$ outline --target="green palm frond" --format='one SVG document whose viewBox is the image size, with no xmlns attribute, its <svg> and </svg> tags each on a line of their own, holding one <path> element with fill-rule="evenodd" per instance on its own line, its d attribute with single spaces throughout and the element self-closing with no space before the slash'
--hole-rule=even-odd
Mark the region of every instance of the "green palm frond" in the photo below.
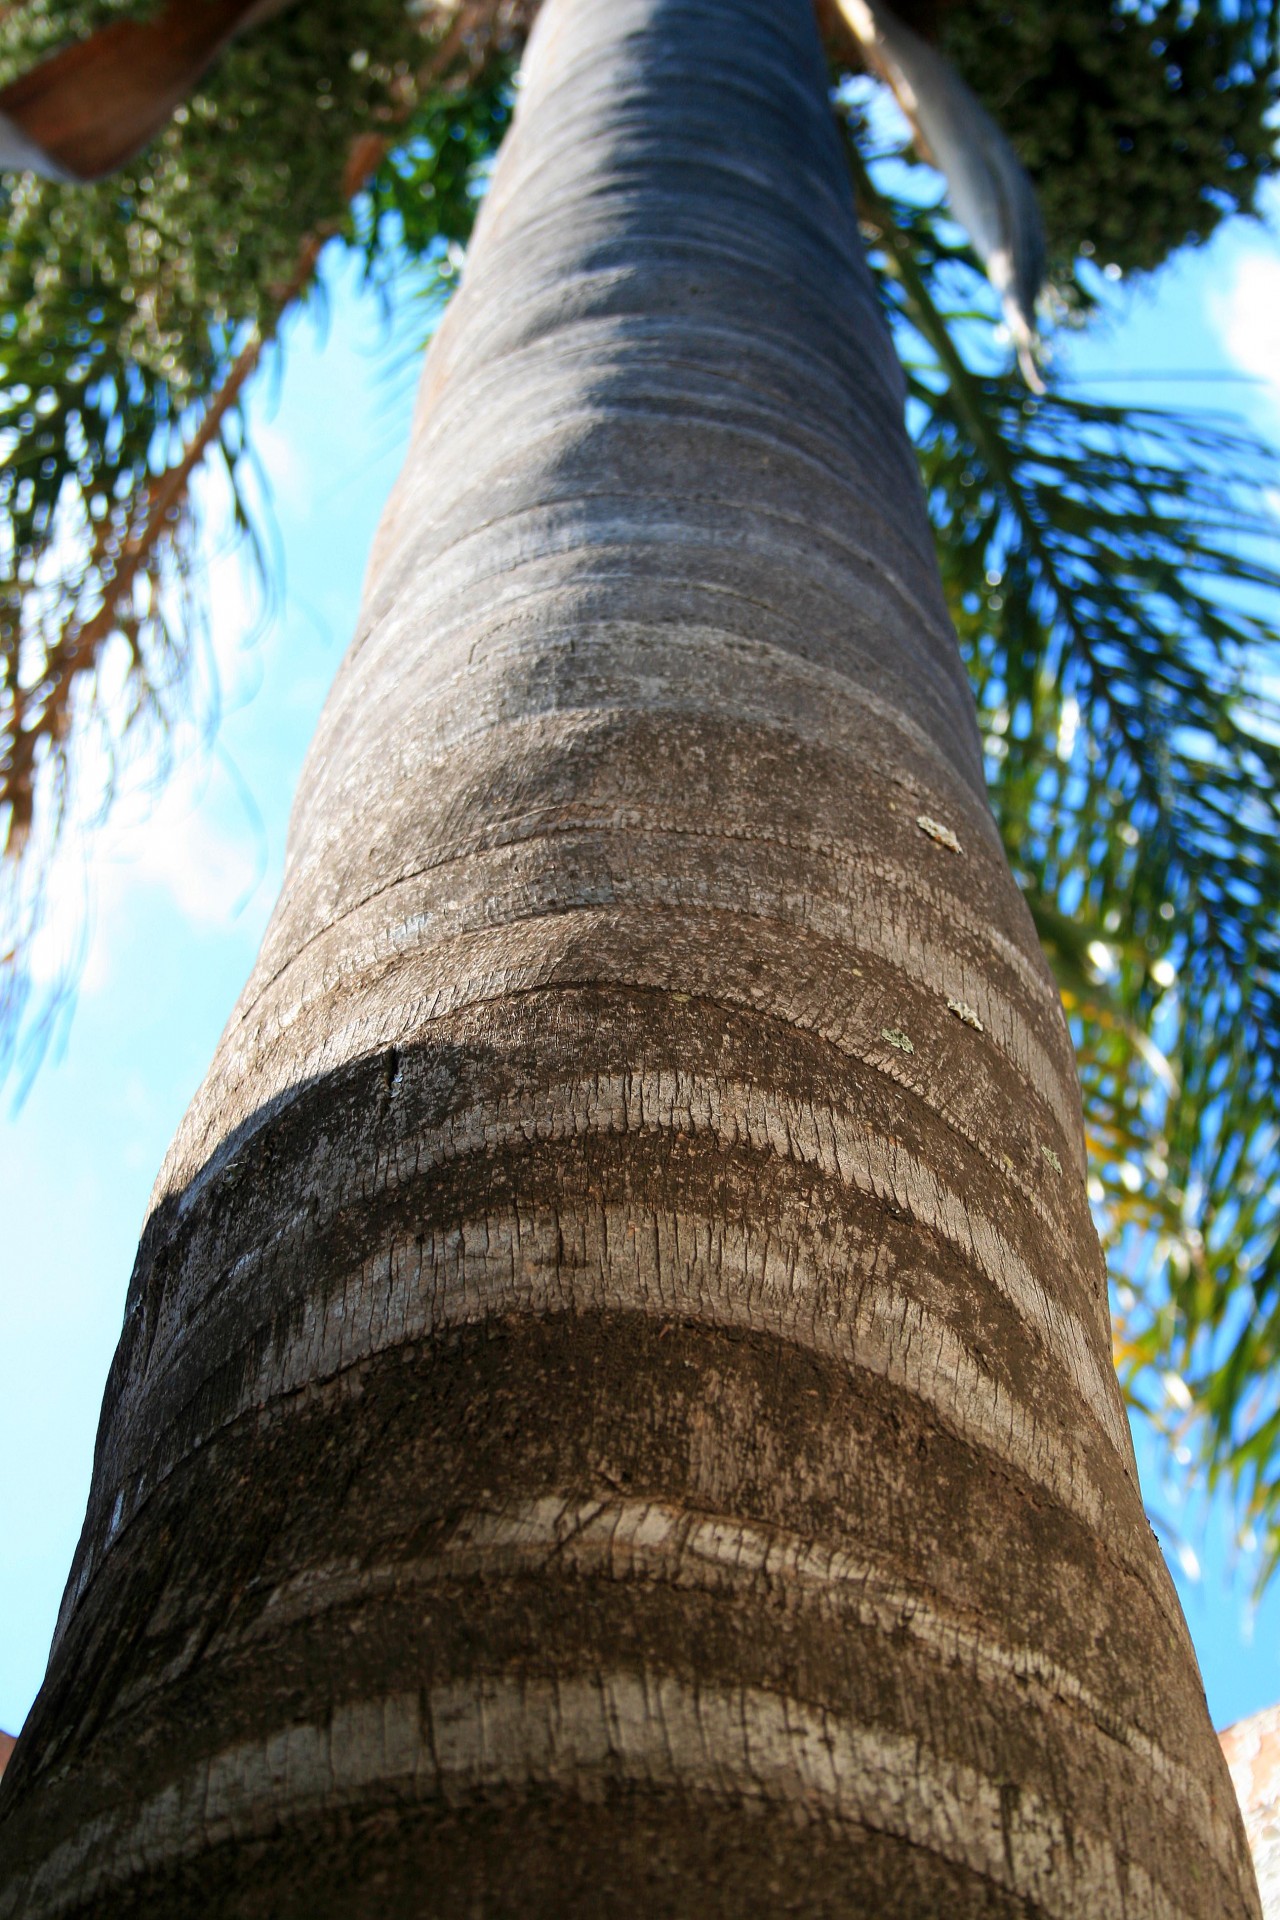
<svg viewBox="0 0 1280 1920">
<path fill-rule="evenodd" d="M 879 188 L 855 150 L 852 157 L 883 289 L 906 364 L 913 423 L 947 594 L 977 695 L 992 798 L 1009 853 L 1060 981 L 1078 1051 L 1091 1149 L 1091 1190 L 1116 1283 L 1117 1356 L 1132 1402 L 1176 1429 L 1183 1459 L 1234 1485 L 1265 1575 L 1280 1559 L 1280 1139 L 1273 1111 L 1280 1054 L 1280 704 L 1271 692 L 1280 662 L 1280 531 L 1268 503 L 1280 478 L 1280 459 L 1234 423 L 1199 413 L 1101 405 L 1054 386 L 1038 397 L 1000 365 L 975 265 L 909 181 L 896 195 Z M 1191 1397 L 1171 1407 L 1159 1387 L 1172 1377 Z"/>
<path fill-rule="evenodd" d="M 217 689 L 201 667 L 200 527 L 190 477 L 203 458 L 217 458 L 233 520 L 253 546 L 257 536 L 241 483 L 244 388 L 285 312 L 307 292 L 326 240 L 358 249 L 369 278 L 384 283 L 415 259 L 438 292 L 447 292 L 474 217 L 479 182 L 509 116 L 513 50 L 509 34 L 457 36 L 458 9 L 420 17 L 399 0 L 341 1 L 321 9 L 295 8 L 233 48 L 203 88 L 134 166 L 94 188 L 72 188 L 17 175 L 0 190 L 0 752 L 0 1075 L 15 1060 L 25 1082 L 46 1046 L 74 964 L 37 993 L 27 960 L 42 917 L 46 874 L 69 808 L 105 807 L 121 761 L 161 774 L 171 740 L 211 728 Z M 35 6 L 0 20 L 0 79 L 103 14 L 99 6 L 68 14 Z M 94 794 L 73 792 L 92 761 Z M 431 66 L 437 50 L 456 56 L 438 77 Z"/>
</svg>

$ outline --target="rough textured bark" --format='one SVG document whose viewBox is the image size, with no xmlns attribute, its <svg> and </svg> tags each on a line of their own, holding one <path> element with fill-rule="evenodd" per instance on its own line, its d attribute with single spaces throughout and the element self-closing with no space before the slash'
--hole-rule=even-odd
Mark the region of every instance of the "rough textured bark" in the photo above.
<svg viewBox="0 0 1280 1920">
<path fill-rule="evenodd" d="M 283 893 L 257 968 L 160 1177 L 105 1406 L 92 1497 L 48 1679 L 3 1788 L 4 1915 L 1030 1915 L 1222 1920 L 1258 1912 L 1240 1824 L 1175 1597 L 1143 1514 L 1110 1356 L 1103 1265 L 1089 1222 L 1071 1045 L 986 807 L 971 703 L 939 592 L 893 357 L 862 262 L 808 0 L 549 0 L 462 290 L 430 354 L 412 452 L 378 539 L 360 632 L 335 686 L 302 784 Z"/>
</svg>

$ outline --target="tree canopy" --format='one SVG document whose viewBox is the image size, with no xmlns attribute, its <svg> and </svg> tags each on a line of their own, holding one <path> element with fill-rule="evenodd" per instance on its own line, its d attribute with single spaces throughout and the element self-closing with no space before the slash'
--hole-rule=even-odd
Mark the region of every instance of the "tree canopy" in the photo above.
<svg viewBox="0 0 1280 1920">
<path fill-rule="evenodd" d="M 1280 585 L 1267 492 L 1277 481 L 1273 454 L 1227 420 L 1085 400 L 1053 370 L 1052 335 L 1091 323 L 1099 274 L 1146 273 L 1243 212 L 1275 165 L 1272 130 L 1280 9 L 1266 0 L 1196 6 L 1084 0 L 1037 6 L 970 0 L 900 9 L 938 42 L 1015 143 L 1039 190 L 1051 259 L 1047 392 L 1032 395 L 1011 363 L 992 297 L 929 172 L 833 39 L 833 88 L 871 257 L 907 368 L 911 415 L 945 583 L 977 699 L 994 810 L 1061 984 L 1077 1043 L 1094 1158 L 1093 1196 L 1116 1284 L 1117 1356 L 1132 1399 L 1180 1437 L 1188 1460 L 1232 1479 L 1268 1570 L 1280 1554 L 1280 1135 L 1272 1111 L 1280 1052 L 1280 717 L 1266 698 Z M 138 162 L 89 189 L 9 176 L 0 267 L 3 584 L 0 607 L 0 1064 L 28 1078 L 58 1016 L 59 997 L 37 994 L 26 962 L 62 822 L 108 800 L 116 768 L 131 760 L 161 766 L 175 739 L 212 726 L 215 708 L 202 671 L 198 466 L 216 461 L 250 541 L 243 397 L 288 310 L 320 297 L 317 267 L 326 246 L 354 252 L 386 300 L 421 300 L 425 334 L 455 281 L 488 166 L 508 120 L 528 6 L 521 0 L 469 0 L 409 9 L 402 0 L 329 0 L 290 10 L 238 41 Z M 33 0 L 0 13 L 0 85 L 62 42 L 138 5 L 118 0 L 55 7 Z"/>
</svg>

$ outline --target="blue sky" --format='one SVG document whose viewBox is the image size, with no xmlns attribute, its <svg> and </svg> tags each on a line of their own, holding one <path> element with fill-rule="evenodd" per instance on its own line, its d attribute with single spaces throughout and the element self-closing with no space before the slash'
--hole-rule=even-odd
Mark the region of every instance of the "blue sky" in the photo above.
<svg viewBox="0 0 1280 1920">
<path fill-rule="evenodd" d="M 88 954 L 73 1017 L 60 1054 L 46 1062 L 20 1111 L 0 1110 L 0 1462 L 0 1726 L 16 1732 L 36 1691 L 86 1497 L 98 1408 L 151 1182 L 252 962 L 280 876 L 287 814 L 301 760 L 354 619 L 367 548 L 402 452 L 414 384 L 402 347 L 388 340 L 374 304 L 335 281 L 325 334 L 305 317 L 290 330 L 281 384 L 262 382 L 254 406 L 257 448 L 269 478 L 283 570 L 265 616 L 239 560 L 219 541 L 211 558 L 213 641 L 223 687 L 223 716 L 215 749 L 192 762 L 158 798 L 142 790 L 126 797 L 107 827 L 86 840 L 92 868 Z M 1120 317 L 1072 352 L 1080 371 L 1246 370 L 1262 383 L 1184 392 L 1245 408 L 1272 437 L 1280 437 L 1280 251 L 1266 230 L 1238 225 L 1143 288 L 1119 295 Z M 1198 1550 L 1203 1572 L 1196 1581 L 1174 1566 L 1218 1725 L 1280 1699 L 1280 1581 L 1253 1618 L 1246 1570 L 1232 1564 L 1225 1512 L 1190 1518 L 1158 1502 Z M 75 921 L 85 881 L 72 867 L 54 917 Z M 1126 383 L 1114 378 L 1099 392 L 1118 399 Z M 1141 1446 L 1144 1474 L 1154 1471 L 1152 1449 Z"/>
</svg>

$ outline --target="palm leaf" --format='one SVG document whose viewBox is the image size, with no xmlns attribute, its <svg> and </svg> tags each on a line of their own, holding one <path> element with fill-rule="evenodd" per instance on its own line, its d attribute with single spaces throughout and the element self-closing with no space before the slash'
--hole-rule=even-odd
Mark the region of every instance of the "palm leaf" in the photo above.
<svg viewBox="0 0 1280 1920">
<path fill-rule="evenodd" d="M 42 994 L 32 988 L 31 943 L 42 921 L 48 867 L 69 814 L 109 805 L 115 770 L 124 759 L 159 772 L 174 734 L 208 733 L 214 717 L 214 680 L 201 669 L 202 597 L 193 571 L 200 537 L 190 479 L 203 459 L 218 457 L 233 518 L 254 539 L 239 483 L 243 392 L 282 316 L 308 289 L 328 239 L 359 248 L 373 279 L 417 256 L 433 284 L 447 285 L 474 216 L 479 174 L 495 148 L 509 111 L 512 53 L 509 17 L 484 3 L 432 16 L 433 40 L 396 0 L 370 8 L 343 0 L 323 10 L 296 9 L 239 45 L 136 166 L 87 191 L 25 176 L 0 186 L 8 221 L 0 252 L 0 800 L 0 1072 L 16 1061 L 24 1085 L 43 1054 L 74 972 L 75 946 Z M 13 20 L 0 27 L 0 78 L 15 53 Z M 48 21 L 34 17 L 24 57 L 40 52 Z M 95 792 L 76 791 L 77 771 L 92 763 Z M 84 8 L 75 20 L 86 31 L 110 10 Z"/>
<path fill-rule="evenodd" d="M 1166 1423 L 1168 1377 L 1186 1383 L 1191 1405 L 1175 1409 L 1180 1457 L 1234 1486 L 1266 1575 L 1280 1560 L 1280 1402 L 1273 1384 L 1280 1355 L 1280 1135 L 1272 1118 L 1280 1045 L 1280 710 L 1265 688 L 1277 660 L 1277 528 L 1267 503 L 1279 477 L 1276 456 L 1233 423 L 1199 413 L 1101 405 L 1054 386 L 1037 398 L 999 364 L 974 263 L 916 187 L 885 192 L 855 150 L 851 156 L 885 294 L 906 362 L 915 432 L 947 593 L 977 693 L 993 806 L 1062 987 L 1080 1062 L 1096 1209 L 1116 1283 L 1117 1353 L 1132 1402 Z"/>
</svg>

